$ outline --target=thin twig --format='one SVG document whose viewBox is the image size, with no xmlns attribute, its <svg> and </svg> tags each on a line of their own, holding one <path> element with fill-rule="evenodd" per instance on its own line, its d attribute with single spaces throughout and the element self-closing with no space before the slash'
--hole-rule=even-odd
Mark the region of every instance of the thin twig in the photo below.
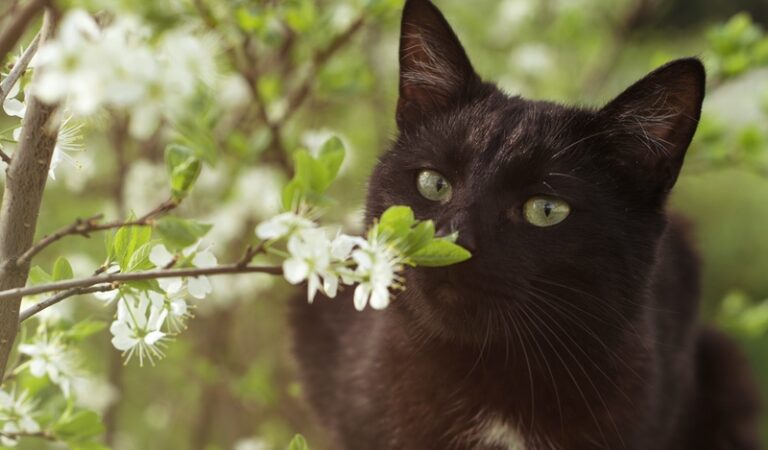
<svg viewBox="0 0 768 450">
<path fill-rule="evenodd" d="M 107 284 L 103 285 L 99 285 L 86 288 L 74 288 L 60 292 L 26 309 L 19 315 L 19 324 L 36 314 L 62 301 L 67 298 L 74 296 L 98 292 L 103 292 L 113 290 L 116 288 L 113 284 Z"/>
<path fill-rule="evenodd" d="M 48 0 L 32 0 L 18 10 L 11 23 L 0 32 L 0 61 L 4 61 L 8 53 L 14 48 L 29 24 L 43 9 L 48 4 Z"/>
<path fill-rule="evenodd" d="M 22 432 L 24 431 L 16 432 L 0 431 L 0 437 L 16 440 L 23 437 L 31 437 L 45 439 L 51 441 L 57 441 L 57 438 L 51 433 L 46 431 L 30 432 Z"/>
<path fill-rule="evenodd" d="M 103 216 L 99 214 L 86 219 L 78 219 L 71 224 L 43 238 L 22 255 L 16 262 L 17 265 L 25 264 L 44 249 L 55 242 L 67 236 L 74 235 L 81 235 L 85 237 L 90 237 L 90 233 L 129 226 L 151 226 L 154 219 L 172 210 L 178 206 L 178 202 L 171 200 L 167 200 L 149 212 L 137 219 L 128 221 L 116 221 L 104 223 L 98 223 Z"/>
<path fill-rule="evenodd" d="M 30 62 L 38 49 L 41 33 L 40 31 L 38 33 L 28 47 L 24 51 L 7 76 L 0 84 L 0 103 L 4 102 L 8 95 L 11 89 L 25 72 Z"/>
<path fill-rule="evenodd" d="M 275 275 L 282 275 L 282 268 L 277 266 L 241 266 L 236 263 L 207 268 L 160 269 L 137 272 L 106 274 L 79 279 L 68 280 L 33 286 L 0 291 L 0 302 L 38 294 L 92 286 L 107 283 L 115 283 L 177 277 L 193 277 L 213 275 L 250 273 L 261 273 Z"/>
<path fill-rule="evenodd" d="M 8 165 L 10 165 L 12 160 L 10 156 L 7 154 L 1 149 L 0 150 L 0 159 Z"/>
<path fill-rule="evenodd" d="M 316 53 L 313 58 L 304 80 L 288 99 L 288 105 L 284 114 L 279 121 L 283 122 L 287 122 L 300 107 L 308 97 L 315 82 L 318 74 L 323 65 L 352 39 L 362 27 L 365 21 L 365 15 L 360 15 L 353 21 L 345 31 L 338 35 L 324 48 Z"/>
</svg>

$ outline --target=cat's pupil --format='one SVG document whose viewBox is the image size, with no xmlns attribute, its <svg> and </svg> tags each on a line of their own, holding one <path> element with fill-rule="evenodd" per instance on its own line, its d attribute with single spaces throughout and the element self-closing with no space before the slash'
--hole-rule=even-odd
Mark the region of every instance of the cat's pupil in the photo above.
<svg viewBox="0 0 768 450">
<path fill-rule="evenodd" d="M 544 212 L 545 216 L 549 217 L 551 213 L 553 208 L 551 203 L 547 202 L 544 206 Z"/>
<path fill-rule="evenodd" d="M 445 182 L 442 178 L 438 178 L 436 181 L 436 190 L 437 192 L 441 192 L 445 186 Z"/>
</svg>

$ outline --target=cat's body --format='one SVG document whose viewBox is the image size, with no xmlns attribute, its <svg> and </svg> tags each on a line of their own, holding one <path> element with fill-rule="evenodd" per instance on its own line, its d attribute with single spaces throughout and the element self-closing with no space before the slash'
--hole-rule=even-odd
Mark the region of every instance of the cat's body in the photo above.
<svg viewBox="0 0 768 450">
<path fill-rule="evenodd" d="M 470 261 L 444 268 L 412 268 L 405 270 L 406 287 L 385 311 L 354 311 L 349 289 L 335 299 L 317 298 L 312 306 L 297 302 L 293 315 L 295 344 L 307 397 L 342 449 L 350 450 L 404 449 L 558 450 L 617 449 L 637 450 L 756 449 L 756 400 L 746 362 L 726 337 L 697 325 L 698 266 L 680 221 L 667 219 L 663 202 L 675 180 L 698 119 L 703 91 L 703 70 L 696 60 L 682 60 L 655 71 L 601 110 L 585 110 L 509 97 L 478 79 L 448 24 L 427 0 L 409 0 L 404 11 L 398 120 L 401 135 L 372 175 L 367 205 L 367 223 L 394 203 L 410 205 L 419 219 L 433 219 L 441 232 L 459 231 L 459 241 L 474 253 Z M 559 222 L 536 227 L 528 216 L 528 199 L 544 198 L 556 205 L 566 201 L 570 212 Z M 451 196 L 436 202 L 420 196 L 413 183 L 425 169 L 438 173 L 453 186 Z"/>
</svg>

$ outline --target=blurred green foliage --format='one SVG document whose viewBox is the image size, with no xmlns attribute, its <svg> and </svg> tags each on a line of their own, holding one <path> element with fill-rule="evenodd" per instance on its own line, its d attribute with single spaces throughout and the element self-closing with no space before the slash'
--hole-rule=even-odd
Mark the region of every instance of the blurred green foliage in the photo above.
<svg viewBox="0 0 768 450">
<path fill-rule="evenodd" d="M 330 188 L 327 215 L 345 224 L 350 231 L 358 230 L 368 174 L 395 131 L 394 112 L 397 90 L 397 41 L 401 0 L 176 0 L 172 2 L 68 0 L 61 5 L 84 6 L 94 12 L 118 8 L 139 13 L 159 29 L 188 22 L 212 34 L 228 52 L 220 56 L 222 64 L 244 74 L 246 105 L 220 107 L 206 93 L 178 126 L 177 146 L 167 148 L 152 140 L 130 145 L 127 156 L 118 157 L 110 137 L 110 122 L 92 124 L 105 130 L 88 141 L 83 155 L 74 155 L 82 167 L 73 167 L 48 187 L 38 231 L 41 236 L 82 217 L 105 211 L 115 218 L 134 210 L 138 216 L 163 200 L 169 180 L 184 201 L 180 216 L 205 217 L 217 242 L 233 242 L 232 248 L 217 248 L 216 252 L 234 259 L 251 240 L 253 225 L 271 212 L 264 204 L 281 205 L 280 195 L 267 180 L 287 181 L 292 175 L 284 161 L 307 159 L 297 149 L 316 155 L 331 132 L 341 135 L 347 147 L 347 160 L 339 167 L 340 179 Z M 768 403 L 768 125 L 768 34 L 745 14 L 692 23 L 681 29 L 644 27 L 632 20 L 638 2 L 631 0 L 475 0 L 438 0 L 480 73 L 513 94 L 598 106 L 655 66 L 679 56 L 701 55 L 709 71 L 710 85 L 704 116 L 673 198 L 671 207 L 692 219 L 703 263 L 704 320 L 717 322 L 736 337 L 750 355 Z M 96 334 L 82 343 L 85 366 L 107 383 L 92 388 L 92 408 L 104 412 L 107 441 L 116 449 L 303 449 L 307 444 L 294 433 L 303 433 L 313 450 L 334 448 L 301 400 L 285 321 L 287 304 L 294 293 L 286 284 L 251 275 L 216 283 L 212 298 L 198 305 L 188 333 L 168 347 L 167 357 L 152 368 L 124 367 L 98 324 L 90 331 Z M 35 263 L 52 268 L 52 278 L 84 275 L 103 255 L 102 239 L 74 237 L 54 245 Z M 68 307 L 100 324 L 111 314 L 91 299 L 74 299 Z M 163 226 L 201 237 L 209 228 L 195 222 L 165 222 Z M 72 416 L 57 431 L 68 434 L 68 423 L 88 421 L 88 430 L 97 432 L 90 417 Z M 46 444 L 29 439 L 21 449 L 46 448 Z M 0 130 L 13 128 L 14 121 L 2 117 Z M 648 18 L 664 13 L 653 8 L 641 12 Z M 164 158 L 175 159 L 169 174 L 163 166 Z M 56 262 L 57 255 L 66 255 L 72 267 Z M 768 421 L 763 421 L 764 434 L 768 443 Z M 196 189 L 187 189 L 199 174 Z"/>
</svg>

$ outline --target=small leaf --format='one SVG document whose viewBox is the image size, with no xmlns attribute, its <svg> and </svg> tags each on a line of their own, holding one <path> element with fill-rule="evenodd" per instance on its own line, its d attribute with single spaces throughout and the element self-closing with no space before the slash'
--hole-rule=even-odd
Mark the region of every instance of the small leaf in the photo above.
<svg viewBox="0 0 768 450">
<path fill-rule="evenodd" d="M 106 328 L 107 323 L 103 321 L 87 320 L 76 323 L 63 333 L 67 338 L 77 341 L 82 341 L 90 336 L 99 332 Z"/>
<path fill-rule="evenodd" d="M 344 160 L 345 156 L 345 151 L 343 143 L 338 137 L 334 136 L 329 139 L 324 143 L 319 152 L 318 159 L 325 169 L 328 180 L 328 186 L 335 179 Z"/>
<path fill-rule="evenodd" d="M 444 266 L 458 263 L 466 260 L 471 257 L 471 253 L 462 247 L 447 240 L 443 239 L 438 239 L 430 242 L 419 250 L 412 254 L 409 258 L 414 265 L 431 267 Z"/>
<path fill-rule="evenodd" d="M 378 224 L 380 233 L 384 233 L 388 238 L 395 239 L 404 239 L 408 234 L 415 221 L 414 215 L 410 207 L 404 206 L 391 206 L 381 216 Z"/>
<path fill-rule="evenodd" d="M 296 434 L 291 441 L 289 445 L 289 450 L 309 450 L 309 448 L 305 438 L 300 434 Z"/>
<path fill-rule="evenodd" d="M 418 223 L 410 232 L 404 240 L 401 246 L 401 249 L 406 256 L 414 253 L 422 248 L 429 243 L 433 239 L 435 231 L 434 223 L 430 220 L 426 220 Z"/>
<path fill-rule="evenodd" d="M 127 265 L 126 273 L 127 272 L 146 270 L 152 269 L 155 266 L 150 262 L 149 257 L 151 250 L 156 244 L 155 242 L 147 242 L 140 247 L 131 255 Z"/>
<path fill-rule="evenodd" d="M 67 259 L 63 257 L 59 257 L 56 261 L 54 265 L 52 276 L 52 281 L 60 281 L 69 279 L 73 278 L 74 274 L 71 266 Z"/>
<path fill-rule="evenodd" d="M 165 244 L 172 250 L 180 250 L 194 244 L 207 233 L 213 227 L 211 225 L 189 220 L 182 219 L 174 217 L 167 217 L 158 221 L 155 228 Z"/>
<path fill-rule="evenodd" d="M 179 200 L 183 199 L 187 195 L 197 179 L 202 169 L 202 163 L 193 150 L 188 147 L 176 144 L 167 146 L 165 154 L 166 164 L 169 172 L 172 192 L 174 199 Z"/>
<path fill-rule="evenodd" d="M 285 211 L 294 211 L 301 201 L 305 190 L 298 180 L 294 179 L 285 186 L 282 191 L 282 204 Z"/>
<path fill-rule="evenodd" d="M 48 283 L 52 281 L 52 277 L 43 269 L 39 266 L 33 266 L 30 270 L 28 278 L 29 285 L 36 285 L 41 284 Z"/>
<path fill-rule="evenodd" d="M 76 412 L 72 415 L 63 417 L 54 427 L 53 431 L 55 436 L 59 439 L 68 442 L 82 443 L 102 434 L 105 429 L 98 414 L 92 411 L 84 410 Z"/>
</svg>

